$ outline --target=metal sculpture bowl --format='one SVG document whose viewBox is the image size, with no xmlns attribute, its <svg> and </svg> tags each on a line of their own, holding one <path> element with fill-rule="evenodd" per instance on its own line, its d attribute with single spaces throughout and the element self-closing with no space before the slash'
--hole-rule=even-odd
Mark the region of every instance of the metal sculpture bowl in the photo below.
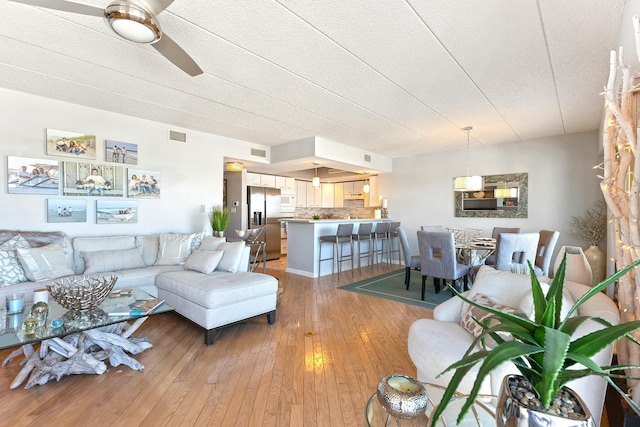
<svg viewBox="0 0 640 427">
<path fill-rule="evenodd" d="M 428 397 L 426 389 L 423 384 L 413 378 L 403 374 L 393 374 L 383 378 L 378 384 L 377 393 L 378 400 L 385 411 L 390 415 L 398 419 L 410 419 L 415 418 L 423 412 L 427 406 L 428 402 Z"/>
<path fill-rule="evenodd" d="M 255 228 L 253 229 L 239 230 L 235 230 L 239 238 L 243 240 L 253 240 L 259 235 L 262 230 L 262 228 Z"/>
<path fill-rule="evenodd" d="M 73 276 L 53 281 L 47 287 L 53 299 L 64 308 L 71 311 L 83 311 L 90 310 L 97 307 L 106 299 L 113 288 L 117 280 L 117 276 L 113 275 L 109 276 L 90 277 L 86 276 Z"/>
</svg>

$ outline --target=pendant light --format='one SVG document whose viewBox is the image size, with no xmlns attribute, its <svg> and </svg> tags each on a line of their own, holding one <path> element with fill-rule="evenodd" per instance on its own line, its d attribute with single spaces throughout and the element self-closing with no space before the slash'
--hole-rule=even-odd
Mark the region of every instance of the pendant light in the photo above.
<svg viewBox="0 0 640 427">
<path fill-rule="evenodd" d="M 469 161 L 470 141 L 470 132 L 473 128 L 472 126 L 468 126 L 463 128 L 467 133 L 467 175 L 463 177 L 456 177 L 454 180 L 454 191 L 478 191 L 482 190 L 484 185 L 482 176 L 471 176 L 469 172 L 469 167 L 470 159 Z"/>
<path fill-rule="evenodd" d="M 314 176 L 312 179 L 312 187 L 318 188 L 319 186 L 320 188 L 320 178 L 318 177 L 317 170 L 317 166 L 315 169 Z M 316 166 L 320 163 L 314 162 L 314 165 Z"/>
<path fill-rule="evenodd" d="M 370 186 L 369 177 L 367 176 L 367 180 L 366 180 L 364 185 L 363 188 L 363 192 L 366 194 L 370 192 Z M 368 173 L 366 173 L 367 174 L 368 176 Z"/>
</svg>

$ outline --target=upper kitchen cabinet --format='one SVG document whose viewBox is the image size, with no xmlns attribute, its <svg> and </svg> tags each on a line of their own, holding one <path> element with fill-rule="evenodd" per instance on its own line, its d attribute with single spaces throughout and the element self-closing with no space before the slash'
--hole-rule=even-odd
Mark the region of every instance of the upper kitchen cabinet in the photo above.
<svg viewBox="0 0 640 427">
<path fill-rule="evenodd" d="M 339 208 L 345 207 L 344 206 L 344 183 L 335 183 L 334 186 L 334 207 Z"/>
<path fill-rule="evenodd" d="M 378 187 L 379 183 L 379 178 L 377 175 L 369 177 L 370 190 L 368 195 L 365 199 L 365 206 L 378 206 L 379 198 L 379 191 Z"/>
<path fill-rule="evenodd" d="M 261 175 L 261 187 L 277 188 L 276 185 L 276 176 L 272 175 L 263 175 L 265 174 Z"/>
<path fill-rule="evenodd" d="M 281 189 L 282 190 L 286 189 L 286 178 L 281 176 L 275 176 L 275 188 Z"/>
<path fill-rule="evenodd" d="M 285 178 L 285 190 L 291 191 L 295 191 L 296 189 L 296 181 L 294 178 L 286 177 Z"/>
<path fill-rule="evenodd" d="M 296 192 L 296 207 L 307 207 L 307 181 L 295 180 Z"/>
<path fill-rule="evenodd" d="M 334 183 L 321 183 L 321 207 L 326 208 L 334 208 Z"/>
<path fill-rule="evenodd" d="M 246 177 L 246 185 L 249 186 L 261 186 L 261 174 L 247 172 Z"/>
</svg>

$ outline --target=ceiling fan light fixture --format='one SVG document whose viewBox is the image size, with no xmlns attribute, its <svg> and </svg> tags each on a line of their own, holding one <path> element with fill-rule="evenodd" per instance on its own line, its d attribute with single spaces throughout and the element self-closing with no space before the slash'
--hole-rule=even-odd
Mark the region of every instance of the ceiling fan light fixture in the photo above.
<svg viewBox="0 0 640 427">
<path fill-rule="evenodd" d="M 111 28 L 120 36 L 130 41 L 138 43 L 153 43 L 158 41 L 162 35 L 158 22 L 150 13 L 138 6 L 130 3 L 115 2 L 106 7 L 104 17 Z"/>
</svg>

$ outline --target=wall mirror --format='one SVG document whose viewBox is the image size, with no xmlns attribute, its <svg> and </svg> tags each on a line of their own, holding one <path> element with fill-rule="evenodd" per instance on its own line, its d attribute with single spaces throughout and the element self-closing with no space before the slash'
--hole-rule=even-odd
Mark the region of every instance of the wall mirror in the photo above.
<svg viewBox="0 0 640 427">
<path fill-rule="evenodd" d="M 528 218 L 528 173 L 517 173 L 515 174 L 491 175 L 484 176 L 484 190 L 474 192 L 456 191 L 454 195 L 456 217 L 514 218 Z"/>
</svg>

